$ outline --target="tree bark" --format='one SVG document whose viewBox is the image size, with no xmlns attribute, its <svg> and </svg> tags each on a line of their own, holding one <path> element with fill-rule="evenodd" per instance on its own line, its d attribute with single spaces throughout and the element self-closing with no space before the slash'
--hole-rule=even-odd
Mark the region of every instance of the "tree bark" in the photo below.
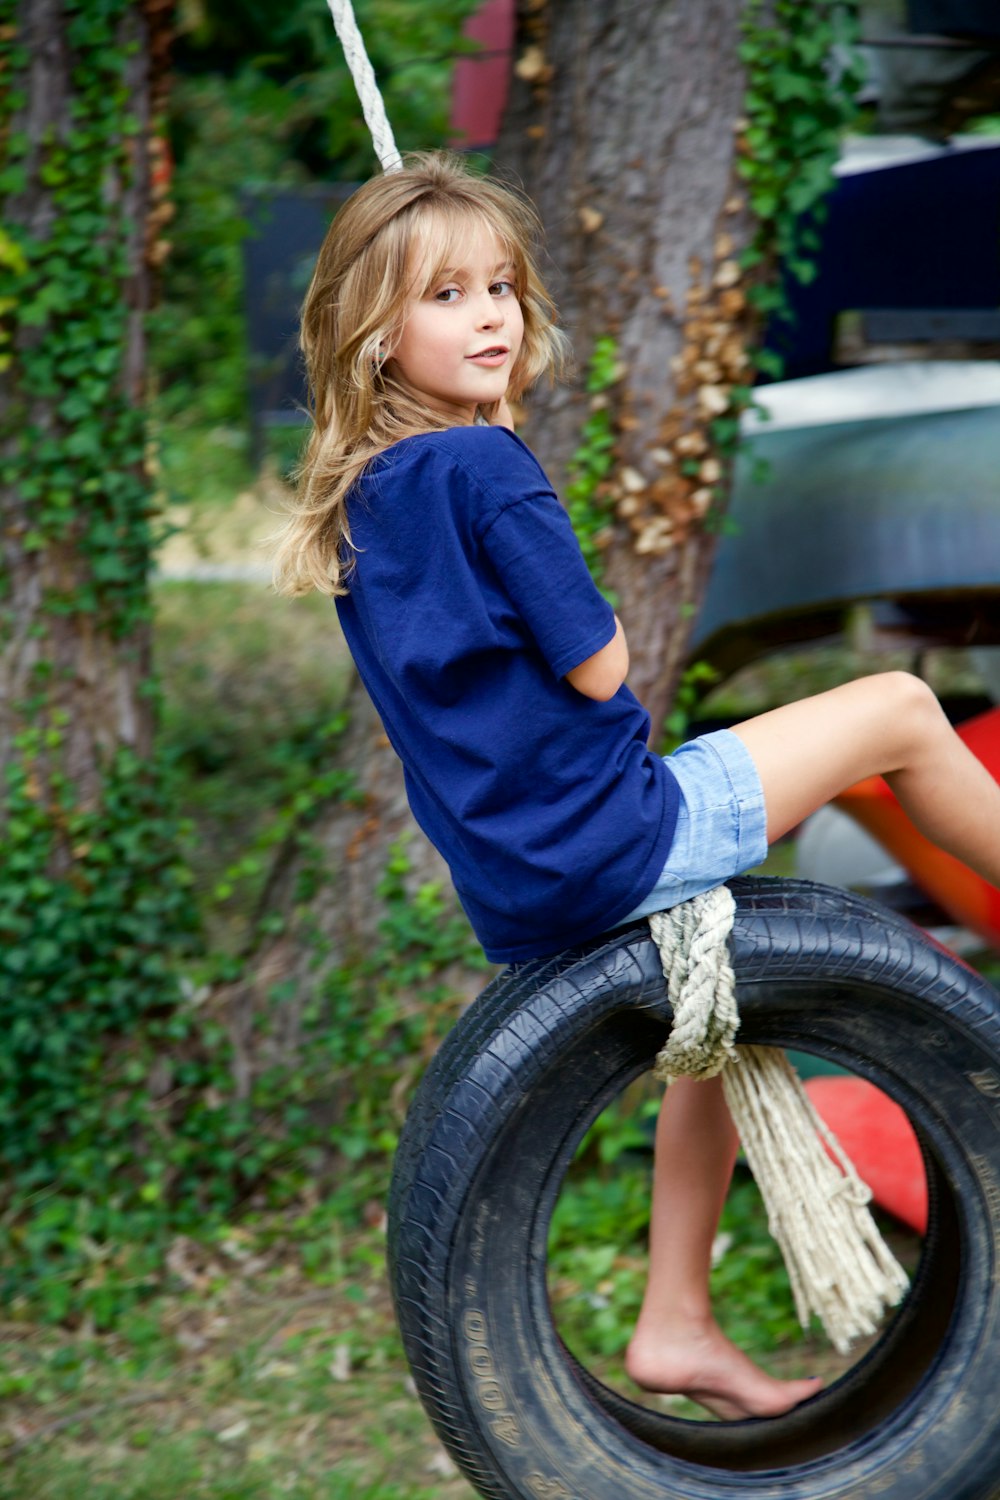
<svg viewBox="0 0 1000 1500">
<path fill-rule="evenodd" d="M 5 582 L 0 631 L 0 763 L 7 763 L 17 736 L 26 728 L 60 724 L 60 749 L 47 748 L 49 766 L 70 780 L 83 807 L 99 797 L 102 768 L 116 749 L 126 745 L 145 758 L 152 743 L 152 699 L 142 690 L 150 671 L 150 625 L 146 617 L 121 630 L 95 593 L 96 550 L 81 545 L 104 494 L 87 499 L 83 464 L 74 460 L 73 438 L 80 433 L 71 398 L 91 373 L 84 358 L 76 381 L 66 376 L 66 328 L 92 314 L 85 292 L 73 301 L 89 246 L 77 243 L 39 273 L 53 293 L 62 293 L 45 318 L 16 327 L 0 404 L 0 448 L 20 476 L 0 487 L 0 560 Z M 121 77 L 134 127 L 107 153 L 95 214 L 98 254 L 105 255 L 108 297 L 128 310 L 122 323 L 117 396 L 132 410 L 144 401 L 146 377 L 145 319 L 151 300 L 158 218 L 151 210 L 150 179 L 151 131 L 168 14 L 163 0 L 125 6 L 114 39 L 123 64 Z M 15 38 L 27 61 L 9 82 L 23 91 L 24 101 L 10 120 L 10 138 L 27 138 L 23 183 L 4 203 L 4 223 L 43 268 L 68 212 L 64 172 L 74 175 L 79 90 L 70 16 L 61 0 L 21 0 L 16 9 Z M 126 540 L 124 528 L 107 538 L 108 553 L 133 577 L 138 592 L 145 588 L 150 484 L 139 441 L 139 459 L 130 468 L 139 481 L 141 518 Z M 57 465 L 24 475 L 24 435 L 40 450 L 61 450 L 71 495 L 55 496 L 49 480 Z M 37 355 L 57 348 L 48 385 L 37 376 Z M 114 485 L 115 445 L 108 440 L 105 461 Z M 68 514 L 62 525 L 50 522 L 61 505 Z M 107 411 L 109 440 L 117 413 Z"/>
<path fill-rule="evenodd" d="M 517 73 L 497 153 L 498 168 L 522 183 L 543 217 L 552 285 L 579 363 L 584 365 L 597 337 L 611 333 L 617 341 L 623 375 L 613 394 L 617 425 L 617 463 L 607 498 L 614 506 L 604 557 L 606 582 L 617 594 L 631 649 L 630 685 L 651 712 L 656 740 L 685 660 L 690 621 L 707 579 L 715 537 L 711 522 L 725 505 L 729 461 L 712 440 L 711 421 L 730 408 L 732 388 L 747 378 L 745 347 L 752 331 L 736 258 L 750 233 L 735 168 L 745 76 L 738 54 L 741 0 L 657 0 L 625 7 L 613 0 L 550 0 L 520 5 Z M 560 487 L 586 415 L 588 399 L 579 381 L 531 396 L 524 435 Z"/>
</svg>

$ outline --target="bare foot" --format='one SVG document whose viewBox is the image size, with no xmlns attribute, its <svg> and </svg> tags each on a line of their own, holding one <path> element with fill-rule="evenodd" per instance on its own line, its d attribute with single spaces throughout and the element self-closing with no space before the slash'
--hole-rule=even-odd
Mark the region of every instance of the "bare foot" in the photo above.
<svg viewBox="0 0 1000 1500">
<path fill-rule="evenodd" d="M 643 1389 L 661 1394 L 681 1395 L 701 1405 L 723 1421 L 780 1416 L 819 1392 L 823 1382 L 818 1378 L 781 1381 L 767 1374 L 725 1336 L 713 1319 L 702 1322 L 645 1329 L 639 1324 L 627 1350 L 624 1364 L 629 1377 Z"/>
</svg>

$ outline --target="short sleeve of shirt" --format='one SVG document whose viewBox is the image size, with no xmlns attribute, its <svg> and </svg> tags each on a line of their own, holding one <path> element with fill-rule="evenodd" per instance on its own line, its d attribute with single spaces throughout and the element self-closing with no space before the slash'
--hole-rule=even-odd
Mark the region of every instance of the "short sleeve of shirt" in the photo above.
<svg viewBox="0 0 1000 1500">
<path fill-rule="evenodd" d="M 511 599 L 556 677 L 561 677 L 606 645 L 615 636 L 614 612 L 598 590 L 586 566 L 566 512 L 551 492 L 535 492 L 505 507 L 485 532 L 482 542 Z"/>
<path fill-rule="evenodd" d="M 466 471 L 473 490 L 482 496 L 477 532 L 479 543 L 508 596 L 555 676 L 561 677 L 606 645 L 615 636 L 615 616 L 591 577 L 568 516 L 536 458 L 517 436 L 503 427 L 458 429 L 446 434 L 449 458 Z"/>
</svg>

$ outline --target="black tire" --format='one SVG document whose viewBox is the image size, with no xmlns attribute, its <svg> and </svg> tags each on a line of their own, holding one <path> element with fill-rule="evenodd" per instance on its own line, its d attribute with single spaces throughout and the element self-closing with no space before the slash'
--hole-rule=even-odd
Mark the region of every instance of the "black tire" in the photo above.
<svg viewBox="0 0 1000 1500">
<path fill-rule="evenodd" d="M 645 923 L 611 935 L 583 949 L 509 970 L 485 990 L 445 1042 L 418 1092 L 399 1145 L 389 1212 L 390 1264 L 397 1315 L 419 1394 L 443 1442 L 475 1488 L 496 1500 L 688 1500 L 755 1494 L 781 1499 L 986 1500 L 1000 1496 L 1000 1287 L 994 1274 L 1000 1217 L 1000 997 L 992 987 L 900 918 L 862 899 L 801 881 L 733 881 L 738 910 L 731 943 L 744 1043 L 785 1046 L 829 1059 L 873 1081 L 902 1104 L 918 1132 L 928 1172 L 931 1220 L 910 1294 L 875 1346 L 842 1380 L 782 1419 L 718 1424 L 686 1421 L 641 1408 L 606 1387 L 576 1362 L 556 1333 L 549 1310 L 545 1272 L 548 1226 L 565 1171 L 583 1134 L 602 1109 L 651 1063 L 670 1018 L 659 961 Z"/>
</svg>

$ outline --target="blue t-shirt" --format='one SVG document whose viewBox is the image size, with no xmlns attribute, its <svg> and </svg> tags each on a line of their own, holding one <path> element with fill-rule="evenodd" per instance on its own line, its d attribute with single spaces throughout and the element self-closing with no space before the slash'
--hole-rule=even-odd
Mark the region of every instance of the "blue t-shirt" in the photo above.
<svg viewBox="0 0 1000 1500">
<path fill-rule="evenodd" d="M 337 610 L 348 645 L 403 768 L 412 814 L 448 863 L 459 898 L 489 959 L 515 963 L 584 941 L 619 921 L 651 891 L 666 861 L 677 817 L 678 785 L 661 759 L 646 748 L 650 718 L 624 685 L 608 703 L 591 700 L 571 687 L 564 675 L 611 641 L 615 617 L 590 577 L 566 513 L 533 455 L 507 428 L 468 426 L 406 438 L 379 457 L 349 496 L 348 517 L 357 558 Z"/>
</svg>

